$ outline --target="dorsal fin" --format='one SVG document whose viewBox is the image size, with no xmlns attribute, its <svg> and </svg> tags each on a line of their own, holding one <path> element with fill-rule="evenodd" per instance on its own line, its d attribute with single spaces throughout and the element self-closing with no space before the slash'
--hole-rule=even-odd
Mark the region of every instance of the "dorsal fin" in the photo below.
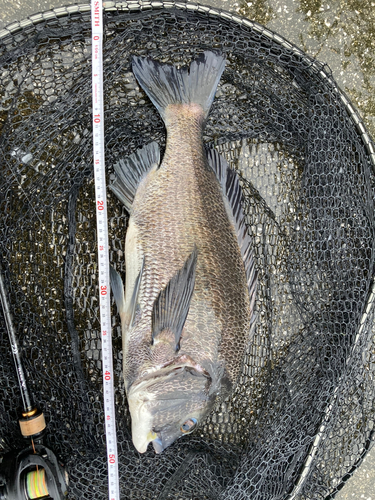
<svg viewBox="0 0 375 500">
<path fill-rule="evenodd" d="M 159 294 L 154 304 L 152 314 L 152 343 L 162 331 L 168 330 L 174 334 L 175 349 L 178 351 L 180 347 L 180 341 L 181 335 L 188 313 L 195 283 L 195 273 L 197 261 L 197 248 L 195 247 L 193 251 L 186 261 L 184 265 L 173 277 L 168 284 Z"/>
<path fill-rule="evenodd" d="M 124 204 L 129 212 L 141 179 L 155 166 L 158 166 L 160 162 L 160 150 L 158 145 L 155 141 L 151 143 L 146 145 L 125 159 L 122 159 L 113 166 L 116 173 L 116 179 L 109 187 L 119 200 Z"/>
<path fill-rule="evenodd" d="M 238 176 L 236 172 L 230 168 L 228 164 L 224 158 L 220 156 L 216 150 L 211 149 L 207 151 L 208 162 L 214 171 L 221 185 L 223 193 L 228 203 L 226 204 L 230 207 L 232 221 L 236 230 L 237 238 L 244 264 L 250 300 L 251 309 L 254 305 L 257 282 L 257 273 L 255 267 L 255 263 L 252 248 L 252 241 L 248 232 L 246 224 L 245 217 L 242 206 L 243 200 L 243 195 Z"/>
</svg>

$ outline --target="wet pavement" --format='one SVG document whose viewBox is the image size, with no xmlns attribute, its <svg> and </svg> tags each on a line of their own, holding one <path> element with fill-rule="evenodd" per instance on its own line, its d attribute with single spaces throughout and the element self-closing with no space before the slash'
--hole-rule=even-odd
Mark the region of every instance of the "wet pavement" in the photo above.
<svg viewBox="0 0 375 500">
<path fill-rule="evenodd" d="M 308 54 L 327 64 L 331 69 L 334 77 L 341 89 L 345 91 L 361 115 L 372 137 L 375 137 L 375 0 L 255 0 L 251 1 L 217 0 L 205 0 L 203 3 L 237 13 L 266 26 L 298 46 Z M 336 496 L 335 500 L 375 500 L 375 447 L 367 455 L 363 463 Z M 33 14 L 69 4 L 68 0 L 14 0 L 10 1 L 0 0 L 1 13 L 0 18 L 0 29 L 15 21 L 19 21 Z"/>
</svg>

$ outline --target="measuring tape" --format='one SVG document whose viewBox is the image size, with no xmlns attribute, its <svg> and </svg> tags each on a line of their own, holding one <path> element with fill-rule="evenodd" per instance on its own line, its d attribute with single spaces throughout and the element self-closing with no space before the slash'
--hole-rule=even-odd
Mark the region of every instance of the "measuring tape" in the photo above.
<svg viewBox="0 0 375 500">
<path fill-rule="evenodd" d="M 104 141 L 103 73 L 103 57 L 102 52 L 103 33 L 102 0 L 91 0 L 92 36 L 92 91 L 93 113 L 93 141 L 97 229 L 98 263 L 100 300 L 100 313 L 102 348 L 103 387 L 108 470 L 109 500 L 120 500 L 118 468 L 118 460 L 114 397 L 111 328 L 110 291 L 107 212 L 105 170 Z"/>
</svg>

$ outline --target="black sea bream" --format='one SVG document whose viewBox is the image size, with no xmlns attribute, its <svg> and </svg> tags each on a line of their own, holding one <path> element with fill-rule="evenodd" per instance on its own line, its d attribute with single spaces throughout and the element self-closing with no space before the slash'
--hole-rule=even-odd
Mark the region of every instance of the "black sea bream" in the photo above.
<svg viewBox="0 0 375 500">
<path fill-rule="evenodd" d="M 182 435 L 192 432 L 207 416 L 218 394 L 228 394 L 239 376 L 245 348 L 249 341 L 257 281 L 250 239 L 247 232 L 241 207 L 242 195 L 237 175 L 214 150 L 206 153 L 201 136 L 225 63 L 224 56 L 206 51 L 187 68 L 178 68 L 146 58 L 134 57 L 132 68 L 136 78 L 163 118 L 167 132 L 166 150 L 161 163 L 158 144 L 148 144 L 115 167 L 117 178 L 110 188 L 128 209 L 130 216 L 125 245 L 126 271 L 125 293 L 120 276 L 112 269 L 111 281 L 122 324 L 125 386 L 132 420 L 132 436 L 134 445 L 139 452 L 145 452 L 151 440 L 156 452 L 160 453 Z"/>
</svg>

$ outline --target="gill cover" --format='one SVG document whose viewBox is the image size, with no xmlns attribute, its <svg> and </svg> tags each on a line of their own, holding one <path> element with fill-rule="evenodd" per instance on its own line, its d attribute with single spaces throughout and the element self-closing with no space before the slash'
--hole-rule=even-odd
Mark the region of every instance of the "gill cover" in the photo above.
<svg viewBox="0 0 375 500">
<path fill-rule="evenodd" d="M 172 364 L 168 367 L 164 368 L 135 384 L 131 387 L 128 396 L 129 405 L 132 421 L 132 434 L 133 444 L 140 453 L 144 453 L 147 449 L 149 443 L 152 442 L 156 452 L 160 453 L 177 439 L 188 433 L 188 426 L 192 431 L 197 427 L 193 425 L 194 421 L 199 422 L 203 420 L 211 408 L 211 396 L 210 392 L 211 384 L 211 378 L 206 372 L 190 365 L 190 361 L 186 359 L 186 364 Z M 190 419 L 193 423 L 187 423 Z"/>
</svg>

